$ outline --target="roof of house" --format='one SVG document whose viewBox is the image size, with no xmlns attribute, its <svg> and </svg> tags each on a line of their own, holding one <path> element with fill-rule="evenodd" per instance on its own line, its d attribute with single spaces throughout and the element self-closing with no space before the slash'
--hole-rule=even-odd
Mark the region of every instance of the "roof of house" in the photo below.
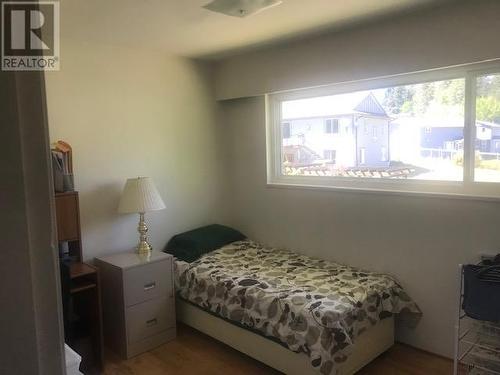
<svg viewBox="0 0 500 375">
<path fill-rule="evenodd" d="M 323 118 L 334 117 L 357 114 L 362 115 L 364 114 L 379 117 L 389 117 L 386 112 L 373 93 L 364 91 L 360 92 L 345 94 L 286 101 L 282 103 L 282 113 L 284 121 L 296 119 L 303 119 L 323 117 Z"/>
<path fill-rule="evenodd" d="M 476 124 L 479 124 L 486 127 L 496 128 L 500 128 L 500 124 L 494 122 L 482 121 L 476 121 Z"/>
<path fill-rule="evenodd" d="M 368 114 L 384 116 L 388 117 L 388 116 L 385 110 L 373 94 L 370 92 L 358 105 L 354 107 L 354 110 L 364 113 L 368 113 Z"/>
</svg>

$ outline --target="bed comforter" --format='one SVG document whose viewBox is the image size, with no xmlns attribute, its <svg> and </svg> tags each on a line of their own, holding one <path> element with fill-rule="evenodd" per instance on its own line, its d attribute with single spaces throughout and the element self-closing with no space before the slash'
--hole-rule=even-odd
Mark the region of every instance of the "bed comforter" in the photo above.
<svg viewBox="0 0 500 375">
<path fill-rule="evenodd" d="M 277 340 L 294 352 L 305 352 L 310 358 L 312 366 L 324 374 L 336 374 L 340 365 L 346 361 L 356 337 L 381 320 L 402 312 L 421 314 L 419 309 L 393 277 L 302 255 L 287 250 L 266 247 L 252 241 L 246 240 L 232 243 L 205 255 L 193 263 L 176 262 L 176 287 L 180 297 L 217 315 Z"/>
</svg>

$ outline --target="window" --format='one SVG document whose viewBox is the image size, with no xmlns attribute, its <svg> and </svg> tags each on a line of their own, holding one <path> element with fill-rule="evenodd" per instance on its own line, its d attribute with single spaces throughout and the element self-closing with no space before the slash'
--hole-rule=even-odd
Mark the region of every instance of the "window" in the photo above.
<svg viewBox="0 0 500 375">
<path fill-rule="evenodd" d="M 325 133 L 330 134 L 338 134 L 339 130 L 339 120 L 337 119 L 329 119 L 325 120 Z"/>
<path fill-rule="evenodd" d="M 290 123 L 285 123 L 287 122 L 283 123 L 283 127 L 282 132 L 283 139 L 287 139 L 291 137 L 291 130 Z"/>
<path fill-rule="evenodd" d="M 366 164 L 366 149 L 364 148 L 360 148 L 359 153 L 359 164 L 362 165 Z"/>
<path fill-rule="evenodd" d="M 493 64 L 477 64 L 469 67 L 443 69 L 433 72 L 417 73 L 386 78 L 269 95 L 268 135 L 272 141 L 268 142 L 268 183 L 419 193 L 431 193 L 500 198 L 500 105 L 500 66 Z M 296 141 L 283 129 L 282 136 L 276 136 L 275 125 L 284 119 L 291 122 L 310 119 L 311 124 Z M 295 163 L 284 157 L 286 151 L 295 147 L 305 156 Z M 342 118 L 342 136 L 337 138 L 328 138 L 325 134 L 339 134 L 339 118 Z"/>
<path fill-rule="evenodd" d="M 336 160 L 336 150 L 324 150 L 324 159 L 329 161 L 335 164 Z"/>
</svg>

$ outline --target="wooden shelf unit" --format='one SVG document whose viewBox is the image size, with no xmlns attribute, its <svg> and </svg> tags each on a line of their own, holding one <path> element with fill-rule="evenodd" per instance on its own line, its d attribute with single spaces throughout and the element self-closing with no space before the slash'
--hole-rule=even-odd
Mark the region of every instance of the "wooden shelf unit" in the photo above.
<svg viewBox="0 0 500 375">
<path fill-rule="evenodd" d="M 71 286 L 70 290 L 71 294 L 74 294 L 88 289 L 97 288 L 98 284 L 97 275 L 97 269 L 94 267 L 85 263 L 73 263 L 70 267 L 70 272 Z"/>
<path fill-rule="evenodd" d="M 67 337 L 68 343 L 82 358 L 80 369 L 83 373 L 94 373 L 96 369 L 103 370 L 103 338 L 102 315 L 100 282 L 98 269 L 92 265 L 83 262 L 80 222 L 79 199 L 78 191 L 55 193 L 55 200 L 58 241 L 68 243 L 70 261 L 69 268 L 69 284 L 68 289 L 70 296 L 72 308 L 64 313 L 72 317 L 76 315 L 79 319 L 73 323 L 77 329 L 71 329 L 72 334 Z"/>
<path fill-rule="evenodd" d="M 80 222 L 79 199 L 78 192 L 74 191 L 73 192 L 55 193 L 55 199 L 58 240 L 60 242 L 68 242 L 69 254 L 73 259 L 82 262 L 82 248 Z"/>
</svg>

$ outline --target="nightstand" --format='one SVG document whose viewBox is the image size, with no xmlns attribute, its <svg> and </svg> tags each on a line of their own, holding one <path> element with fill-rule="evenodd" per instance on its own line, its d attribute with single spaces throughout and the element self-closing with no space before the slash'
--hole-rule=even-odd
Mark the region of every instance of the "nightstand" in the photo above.
<svg viewBox="0 0 500 375">
<path fill-rule="evenodd" d="M 160 252 L 153 252 L 147 260 L 135 253 L 125 253 L 96 258 L 95 263 L 100 272 L 102 299 L 105 342 L 110 349 L 119 353 L 122 357 L 129 358 L 158 346 L 176 337 L 175 301 L 173 277 L 173 259 L 171 255 Z"/>
</svg>

